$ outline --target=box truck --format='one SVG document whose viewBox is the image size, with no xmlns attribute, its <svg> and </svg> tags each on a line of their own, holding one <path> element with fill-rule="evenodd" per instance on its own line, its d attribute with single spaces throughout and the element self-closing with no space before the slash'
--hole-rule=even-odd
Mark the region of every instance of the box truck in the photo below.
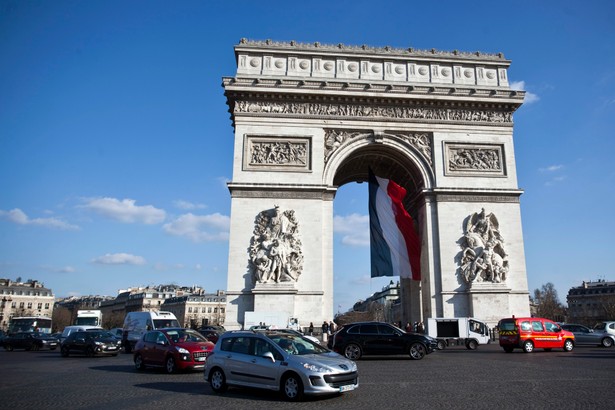
<svg viewBox="0 0 615 410">
<path fill-rule="evenodd" d="M 438 339 L 438 348 L 443 349 L 448 346 L 457 345 L 465 345 L 467 349 L 474 350 L 481 344 L 487 344 L 491 342 L 489 328 L 486 323 L 478 319 L 467 317 L 461 317 L 459 318 L 427 318 L 427 334 L 432 337 Z"/>
</svg>

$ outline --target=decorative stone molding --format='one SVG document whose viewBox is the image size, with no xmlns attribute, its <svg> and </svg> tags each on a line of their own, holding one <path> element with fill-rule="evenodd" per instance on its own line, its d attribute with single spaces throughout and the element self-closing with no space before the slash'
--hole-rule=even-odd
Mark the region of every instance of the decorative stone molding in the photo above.
<svg viewBox="0 0 615 410">
<path fill-rule="evenodd" d="M 306 137 L 302 138 L 278 136 L 260 136 L 246 135 L 244 141 L 243 166 L 244 170 L 255 170 L 278 171 L 290 172 L 295 171 L 311 171 L 311 137 Z"/>
<path fill-rule="evenodd" d="M 299 225 L 293 210 L 287 210 L 282 212 L 278 205 L 273 209 L 262 211 L 257 216 L 249 250 L 250 268 L 256 284 L 281 283 L 293 283 L 297 282 L 302 272 L 303 264 L 302 244 L 299 238 Z"/>
<path fill-rule="evenodd" d="M 336 150 L 347 142 L 359 138 L 364 138 L 367 136 L 374 136 L 373 131 L 352 131 L 341 129 L 325 129 L 325 140 L 324 145 L 325 151 L 325 155 L 324 159 L 326 164 L 330 157 Z M 385 132 L 381 137 L 391 136 L 399 138 L 405 141 L 415 148 L 423 158 L 429 165 L 433 165 L 432 156 L 432 149 L 433 133 L 390 132 Z"/>
<path fill-rule="evenodd" d="M 275 116 L 358 119 L 363 118 L 373 120 L 416 120 L 420 122 L 442 122 L 465 123 L 512 126 L 512 112 L 485 109 L 445 108 L 435 108 L 419 106 L 397 105 L 355 104 L 304 102 L 280 102 L 239 100 L 234 104 L 233 115 L 241 114 L 262 115 L 270 117 Z"/>
<path fill-rule="evenodd" d="M 509 269 L 507 255 L 504 249 L 504 241 L 499 231 L 499 222 L 493 213 L 486 214 L 484 208 L 479 213 L 475 213 L 468 217 L 465 224 L 465 235 L 459 240 L 462 250 L 460 257 L 459 275 L 464 282 L 470 286 L 474 283 L 482 283 L 486 282 L 497 283 L 505 282 Z"/>
<path fill-rule="evenodd" d="M 445 175 L 454 176 L 506 176 L 504 156 L 504 147 L 500 144 L 479 145 L 473 144 L 448 143 L 444 142 L 445 162 Z"/>
<path fill-rule="evenodd" d="M 466 203 L 464 202 L 487 203 L 520 203 L 519 194 L 513 196 L 491 195 L 462 195 L 464 194 L 456 195 L 445 194 L 443 195 L 439 194 L 437 197 L 437 202 L 459 202 Z"/>
</svg>

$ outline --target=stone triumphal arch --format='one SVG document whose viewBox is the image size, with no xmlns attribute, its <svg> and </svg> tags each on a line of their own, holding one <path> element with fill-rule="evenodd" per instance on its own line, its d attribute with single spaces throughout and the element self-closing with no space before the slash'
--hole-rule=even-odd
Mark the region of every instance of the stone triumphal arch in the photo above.
<svg viewBox="0 0 615 410">
<path fill-rule="evenodd" d="M 511 61 L 492 54 L 343 46 L 242 40 L 236 47 L 237 75 L 222 80 L 235 131 L 233 179 L 228 185 L 232 197 L 227 296 L 226 327 L 233 329 L 243 325 L 246 312 L 280 313 L 316 324 L 333 318 L 333 201 L 337 188 L 347 183 L 368 181 L 368 169 L 405 187 L 408 193 L 404 205 L 416 222 L 422 245 L 422 280 L 401 280 L 403 320 L 411 322 L 431 317 L 478 316 L 492 324 L 504 316 L 530 314 L 519 201 L 513 142 L 513 113 L 523 102 L 524 92 L 511 90 L 506 73 Z"/>
</svg>

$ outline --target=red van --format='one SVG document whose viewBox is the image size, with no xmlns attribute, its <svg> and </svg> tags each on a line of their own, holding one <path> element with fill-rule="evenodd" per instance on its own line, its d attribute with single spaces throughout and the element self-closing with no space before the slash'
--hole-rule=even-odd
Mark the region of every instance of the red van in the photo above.
<svg viewBox="0 0 615 410">
<path fill-rule="evenodd" d="M 516 348 L 522 348 L 526 353 L 530 353 L 536 348 L 542 348 L 546 351 L 550 351 L 554 348 L 561 348 L 567 352 L 572 351 L 574 347 L 574 334 L 561 328 L 558 324 L 550 320 L 542 318 L 518 318 L 514 317 L 500 320 L 498 325 L 499 333 L 499 343 L 506 353 L 510 353 Z"/>
</svg>

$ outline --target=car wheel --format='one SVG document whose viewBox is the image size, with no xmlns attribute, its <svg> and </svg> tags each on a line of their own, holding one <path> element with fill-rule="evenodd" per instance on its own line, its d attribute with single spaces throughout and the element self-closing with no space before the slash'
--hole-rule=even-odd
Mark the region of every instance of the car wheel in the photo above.
<svg viewBox="0 0 615 410">
<path fill-rule="evenodd" d="M 478 346 L 477 342 L 474 340 L 469 340 L 466 344 L 466 348 L 470 350 L 476 350 Z"/>
<path fill-rule="evenodd" d="M 572 340 L 568 339 L 564 342 L 564 351 L 568 352 L 572 351 L 574 347 L 574 343 Z"/>
<path fill-rule="evenodd" d="M 289 401 L 296 401 L 300 400 L 303 394 L 303 386 L 301 380 L 298 376 L 294 374 L 290 374 L 283 379 L 282 384 L 282 389 L 281 389 L 285 399 Z"/>
<path fill-rule="evenodd" d="M 209 380 L 212 390 L 216 393 L 222 393 L 226 391 L 228 387 L 226 383 L 225 376 L 222 370 L 218 368 L 214 368 L 210 374 Z"/>
<path fill-rule="evenodd" d="M 507 346 L 502 348 L 505 349 L 503 350 L 507 353 L 512 353 L 514 349 L 513 347 Z"/>
<path fill-rule="evenodd" d="M 344 356 L 349 359 L 355 361 L 353 360 L 358 360 L 361 358 L 362 354 L 361 348 L 357 344 L 351 343 L 345 347 L 344 352 Z"/>
<path fill-rule="evenodd" d="M 93 357 L 95 354 L 94 349 L 90 346 L 88 346 L 85 352 L 86 356 L 91 357 Z"/>
<path fill-rule="evenodd" d="M 62 357 L 68 357 L 69 355 L 69 349 L 66 347 L 61 347 L 61 348 L 60 352 Z"/>
<path fill-rule="evenodd" d="M 614 343 L 612 338 L 606 337 L 602 339 L 601 344 L 603 347 L 607 348 L 612 347 Z"/>
<path fill-rule="evenodd" d="M 5 344 L 5 346 L 4 346 L 6 351 L 13 351 L 13 346 L 9 344 Z"/>
<path fill-rule="evenodd" d="M 423 359 L 426 355 L 427 354 L 425 346 L 421 343 L 417 342 L 411 345 L 409 351 L 410 358 L 414 360 L 419 360 Z"/>
<path fill-rule="evenodd" d="M 137 354 L 134 359 L 135 368 L 140 371 L 145 369 L 145 366 L 141 355 L 139 354 Z"/>
<path fill-rule="evenodd" d="M 534 344 L 530 341 L 528 340 L 523 343 L 523 348 L 524 352 L 529 353 L 533 352 L 534 348 Z"/>
<path fill-rule="evenodd" d="M 446 346 L 446 343 L 442 340 L 438 340 L 437 342 L 437 346 L 438 350 L 444 350 Z"/>
<path fill-rule="evenodd" d="M 166 363 L 165 368 L 166 372 L 170 374 L 175 372 L 176 370 L 176 366 L 174 358 L 171 356 L 169 356 L 166 360 L 165 365 Z"/>
</svg>

